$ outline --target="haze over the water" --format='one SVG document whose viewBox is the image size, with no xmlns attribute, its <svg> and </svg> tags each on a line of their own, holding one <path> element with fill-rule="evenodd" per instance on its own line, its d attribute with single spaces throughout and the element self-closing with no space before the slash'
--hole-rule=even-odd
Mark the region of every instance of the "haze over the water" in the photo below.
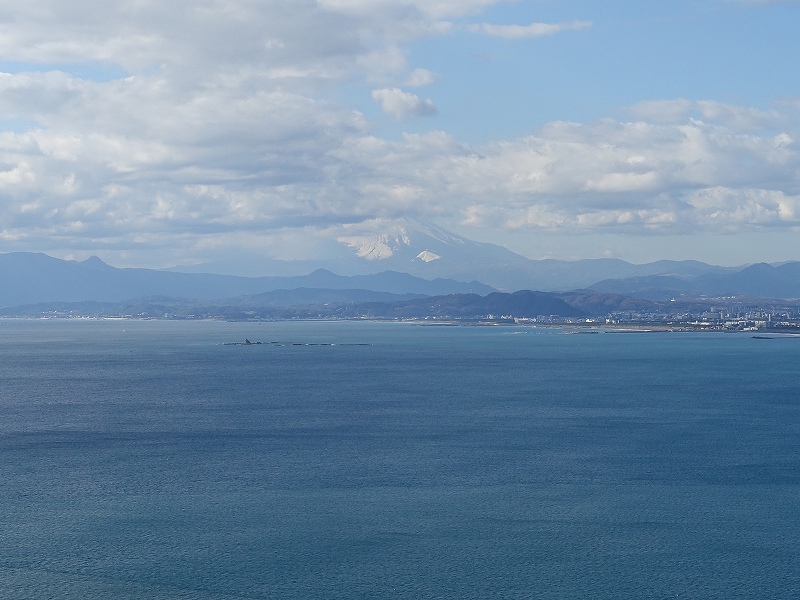
<svg viewBox="0 0 800 600">
<path fill-rule="evenodd" d="M 695 259 L 723 265 L 800 259 L 800 84 L 796 71 L 800 5 L 797 0 L 678 0 L 671 2 L 560 0 L 230 0 L 96 3 L 83 0 L 40 0 L 34 3 L 0 1 L 0 252 L 36 251 L 74 260 L 96 255 L 116 266 L 162 267 L 183 264 L 315 259 L 333 239 L 378 231 L 381 224 L 405 217 L 438 224 L 468 239 L 498 243 L 530 258 L 576 259 L 609 256 L 639 263 L 662 259 Z"/>
</svg>

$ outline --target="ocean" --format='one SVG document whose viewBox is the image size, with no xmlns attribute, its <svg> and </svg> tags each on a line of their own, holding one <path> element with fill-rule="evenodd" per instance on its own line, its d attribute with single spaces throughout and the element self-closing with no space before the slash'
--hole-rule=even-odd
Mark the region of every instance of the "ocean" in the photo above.
<svg viewBox="0 0 800 600">
<path fill-rule="evenodd" d="M 755 339 L 749 334 L 661 333 L 570 335 L 569 330 L 510 326 L 478 327 L 361 322 L 255 322 L 94 320 L 0 320 L 0 597 L 11 599 L 273 599 L 392 598 L 441 599 L 800 598 L 800 338 Z"/>
</svg>

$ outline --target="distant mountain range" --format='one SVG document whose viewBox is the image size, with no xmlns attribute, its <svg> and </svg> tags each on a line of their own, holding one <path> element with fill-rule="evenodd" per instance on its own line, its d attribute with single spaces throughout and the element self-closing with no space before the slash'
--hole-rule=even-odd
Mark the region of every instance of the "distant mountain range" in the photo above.
<svg viewBox="0 0 800 600">
<path fill-rule="evenodd" d="M 632 297 L 653 300 L 664 300 L 674 298 L 685 298 L 739 296 L 758 298 L 800 298 L 800 262 L 791 262 L 777 266 L 761 263 L 756 264 L 731 272 L 707 272 L 695 276 L 657 275 L 605 280 L 590 286 L 594 290 L 599 292 L 621 294 Z"/>
<path fill-rule="evenodd" d="M 383 318 L 417 318 L 435 316 L 458 318 L 476 318 L 489 316 L 521 318 L 543 316 L 578 317 L 585 316 L 585 312 L 568 304 L 553 294 L 523 290 L 512 293 L 503 293 L 495 292 L 482 297 L 476 294 L 456 294 L 388 303 L 361 305 L 354 308 L 367 315 Z"/>
<path fill-rule="evenodd" d="M 375 269 L 385 267 L 389 269 L 368 273 L 340 275 L 321 268 L 304 275 L 251 277 L 132 268 L 114 268 L 96 257 L 80 262 L 62 260 L 35 253 L 0 254 L 0 307 L 73 302 L 119 303 L 135 300 L 159 298 L 174 309 L 179 298 L 185 306 L 206 304 L 213 300 L 215 306 L 229 306 L 237 310 L 252 307 L 344 306 L 406 302 L 409 311 L 420 298 L 456 294 L 466 295 L 458 301 L 468 304 L 467 294 L 483 297 L 498 291 L 534 290 L 559 293 L 572 307 L 593 312 L 605 305 L 613 310 L 635 310 L 649 302 L 730 296 L 783 299 L 800 298 L 800 262 L 790 262 L 774 266 L 762 263 L 736 268 L 715 266 L 695 261 L 660 261 L 638 266 L 615 258 L 576 261 L 530 260 L 499 246 L 471 241 L 434 226 L 405 221 L 388 223 L 389 232 L 339 237 L 335 242 L 357 261 Z M 557 312 L 541 312 L 568 316 L 563 307 Z M 496 306 L 490 312 L 505 312 Z"/>
<path fill-rule="evenodd" d="M 295 277 L 266 277 L 252 278 L 207 274 L 182 273 L 144 269 L 119 269 L 108 265 L 96 257 L 80 262 L 66 261 L 35 253 L 0 254 L 0 307 L 52 302 L 118 302 L 131 299 L 157 296 L 198 300 L 209 300 L 303 288 L 338 290 L 361 290 L 394 294 L 407 294 L 428 296 L 456 293 L 488 294 L 496 290 L 479 282 L 461 282 L 439 278 L 432 280 L 426 280 L 406 273 L 384 272 L 376 274 L 345 277 L 323 270 L 318 270 L 307 275 Z M 370 301 L 369 295 L 361 294 L 360 301 Z"/>
<path fill-rule="evenodd" d="M 78 317 L 124 316 L 143 318 L 219 318 L 233 320 L 315 318 L 415 318 L 476 319 L 497 318 L 519 318 L 545 316 L 580 317 L 586 314 L 582 309 L 571 306 L 553 294 L 540 292 L 520 291 L 511 294 L 494 292 L 485 296 L 474 294 L 453 294 L 399 299 L 393 294 L 371 293 L 383 297 L 382 301 L 350 302 L 351 293 L 346 293 L 336 302 L 314 302 L 305 297 L 277 295 L 284 298 L 278 301 L 270 294 L 215 301 L 196 301 L 154 297 L 122 302 L 59 302 L 0 308 L 0 316 L 33 317 L 51 316 Z M 317 290 L 319 299 L 328 299 L 333 290 Z"/>
<path fill-rule="evenodd" d="M 498 245 L 474 241 L 432 224 L 407 218 L 392 220 L 378 220 L 351 230 L 347 234 L 320 241 L 319 259 L 300 261 L 296 263 L 272 260 L 264 263 L 271 273 L 287 272 L 298 268 L 307 273 L 320 267 L 344 275 L 374 274 L 386 271 L 402 272 L 426 279 L 444 278 L 459 281 L 479 281 L 500 291 L 527 289 L 550 291 L 566 291 L 587 287 L 603 280 L 655 275 L 674 275 L 680 277 L 691 277 L 707 273 L 726 273 L 732 269 L 691 261 L 661 261 L 638 265 L 618 259 L 591 259 L 574 261 L 548 260 L 531 260 Z M 218 263 L 191 267 L 175 267 L 172 271 L 215 272 L 226 267 Z"/>
<path fill-rule="evenodd" d="M 372 231 L 337 238 L 338 243 L 347 245 L 352 251 L 351 259 L 370 264 L 375 269 L 388 268 L 426 278 L 445 277 L 457 280 L 477 280 L 504 292 L 523 289 L 562 292 L 588 288 L 595 291 L 657 301 L 681 298 L 728 296 L 743 296 L 767 298 L 800 298 L 800 262 L 789 262 L 775 267 L 764 263 L 738 267 L 722 267 L 697 261 L 660 261 L 637 265 L 618 259 L 589 259 L 574 261 L 546 260 L 531 260 L 500 246 L 472 241 L 439 227 L 411 219 L 372 222 Z"/>
</svg>

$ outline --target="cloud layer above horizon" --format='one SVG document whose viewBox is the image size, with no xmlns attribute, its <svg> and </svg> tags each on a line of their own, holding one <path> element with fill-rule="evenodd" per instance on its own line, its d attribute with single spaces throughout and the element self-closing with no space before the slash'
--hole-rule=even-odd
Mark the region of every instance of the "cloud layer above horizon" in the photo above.
<svg viewBox="0 0 800 600">
<path fill-rule="evenodd" d="M 451 219 L 468 228 L 518 231 L 719 234 L 768 228 L 794 232 L 800 225 L 800 99 L 787 93 L 765 108 L 703 98 L 643 97 L 609 117 L 585 122 L 554 120 L 518 137 L 469 142 L 437 126 L 437 86 L 447 86 L 447 75 L 411 61 L 412 47 L 425 40 L 480 36 L 485 44 L 535 44 L 540 37 L 569 36 L 576 40 L 601 24 L 588 19 L 491 23 L 491 7 L 507 4 L 492 0 L 235 0 L 175 1 L 124 0 L 104 5 L 82 1 L 45 0 L 27 4 L 0 1 L 0 250 L 93 249 L 134 253 L 138 249 L 166 249 L 183 258 L 214 244 L 235 245 L 238 236 L 265 237 L 295 228 L 322 231 L 379 218 Z M 400 126 L 416 124 L 399 135 L 382 134 L 381 114 Z M 363 109 L 371 101 L 376 113 Z"/>
</svg>

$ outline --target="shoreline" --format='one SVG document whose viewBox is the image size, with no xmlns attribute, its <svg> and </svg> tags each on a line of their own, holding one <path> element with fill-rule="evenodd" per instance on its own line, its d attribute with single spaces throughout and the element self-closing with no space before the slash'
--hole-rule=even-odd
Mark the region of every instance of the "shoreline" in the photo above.
<svg viewBox="0 0 800 600">
<path fill-rule="evenodd" d="M 240 323 L 359 323 L 405 324 L 421 327 L 490 327 L 553 330 L 560 330 L 566 334 L 634 334 L 657 333 L 701 333 L 746 334 L 759 338 L 775 337 L 800 337 L 800 325 L 796 328 L 761 328 L 727 329 L 717 326 L 699 326 L 692 324 L 626 323 L 601 324 L 593 323 L 557 323 L 533 322 L 527 319 L 501 321 L 481 319 L 410 318 L 392 319 L 370 318 L 303 318 L 281 319 L 234 319 L 215 317 L 181 318 L 171 317 L 105 316 L 79 316 L 54 315 L 50 316 L 0 316 L 0 324 L 14 322 L 44 322 L 48 321 L 77 323 L 84 322 L 193 322 Z"/>
</svg>

